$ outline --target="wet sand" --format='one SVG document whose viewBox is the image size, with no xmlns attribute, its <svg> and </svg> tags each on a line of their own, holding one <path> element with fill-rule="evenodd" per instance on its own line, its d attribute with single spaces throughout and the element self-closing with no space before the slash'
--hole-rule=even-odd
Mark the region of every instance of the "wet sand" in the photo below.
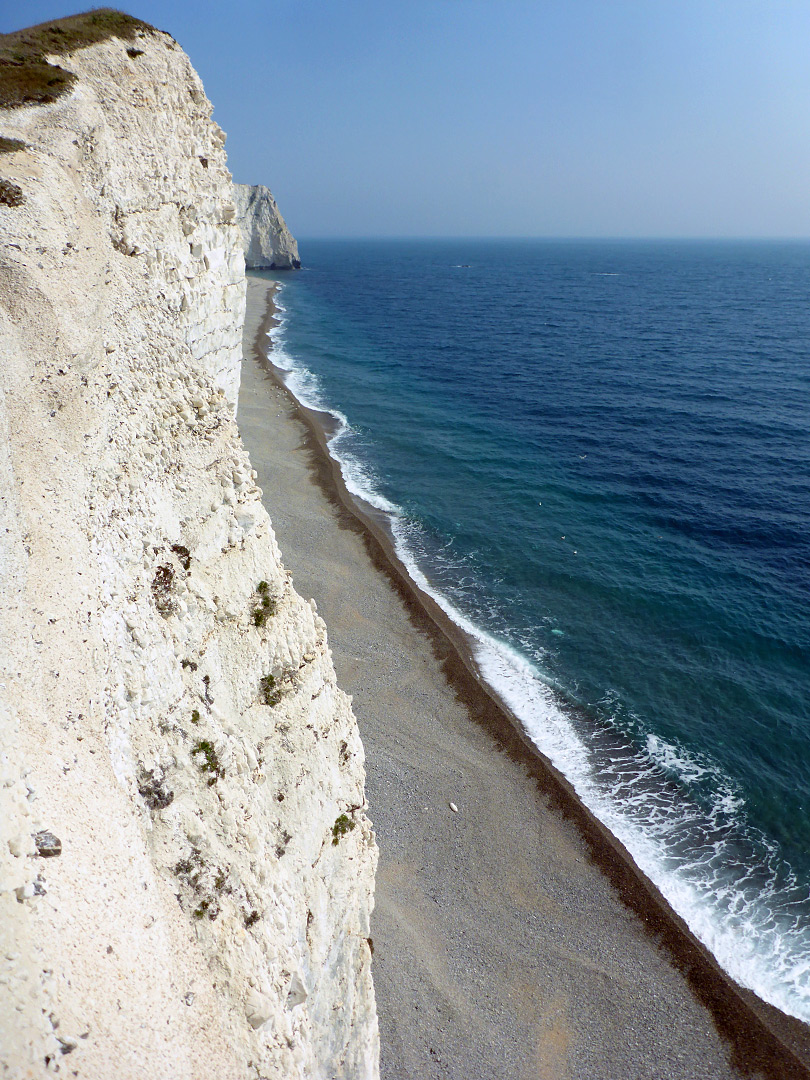
<svg viewBox="0 0 810 1080">
<path fill-rule="evenodd" d="M 810 1077 L 810 1032 L 728 980 L 611 837 L 577 801 L 566 782 L 529 746 L 475 676 L 463 636 L 428 599 L 418 594 L 397 564 L 381 524 L 356 513 L 325 450 L 317 418 L 298 408 L 263 361 L 273 288 L 267 278 L 250 276 L 239 421 L 284 557 L 299 592 L 315 599 L 326 622 L 340 685 L 352 695 L 366 752 L 367 796 L 381 851 L 373 917 L 374 975 L 380 1024 L 383 1080 L 519 1078 L 603 1080 L 715 1080 L 748 1075 Z"/>
</svg>

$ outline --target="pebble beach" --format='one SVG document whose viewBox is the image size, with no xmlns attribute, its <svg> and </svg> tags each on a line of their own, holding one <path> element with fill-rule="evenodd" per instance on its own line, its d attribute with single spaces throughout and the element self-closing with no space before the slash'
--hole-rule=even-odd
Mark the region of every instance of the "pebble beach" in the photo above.
<svg viewBox="0 0 810 1080">
<path fill-rule="evenodd" d="M 409 585 L 378 527 L 352 506 L 318 431 L 318 418 L 298 407 L 267 359 L 273 282 L 249 275 L 239 422 L 285 561 L 299 592 L 314 599 L 326 623 L 339 683 L 352 697 L 366 753 L 367 796 L 380 850 L 373 920 L 374 976 L 382 1046 L 381 1075 L 388 1080 L 423 1077 L 659 1078 L 805 1076 L 806 1028 L 762 1004 L 728 980 L 550 768 L 527 746 L 503 710 L 478 683 L 458 636 Z"/>
</svg>

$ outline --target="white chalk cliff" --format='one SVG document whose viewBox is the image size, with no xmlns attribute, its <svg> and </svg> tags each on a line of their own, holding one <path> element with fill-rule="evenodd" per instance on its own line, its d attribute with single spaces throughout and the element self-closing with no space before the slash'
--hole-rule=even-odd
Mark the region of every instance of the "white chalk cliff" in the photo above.
<svg viewBox="0 0 810 1080">
<path fill-rule="evenodd" d="M 286 269 L 301 268 L 297 243 L 290 233 L 271 192 L 264 185 L 248 185 L 234 184 L 234 195 L 237 212 L 237 219 L 241 232 L 247 268 Z"/>
<path fill-rule="evenodd" d="M 135 49 L 115 37 L 59 58 L 79 78 L 71 92 L 48 104 L 1 110 L 2 133 L 27 145 L 0 157 L 0 175 L 23 194 L 17 205 L 0 204 L 4 250 L 0 280 L 0 1072 L 7 1079 L 58 1074 L 96 1080 L 375 1078 L 378 1044 L 368 940 L 376 850 L 365 808 L 363 753 L 349 699 L 337 688 L 323 621 L 295 591 L 285 570 L 235 420 L 245 293 L 244 262 L 221 132 L 190 61 L 168 35 L 143 30 Z"/>
</svg>

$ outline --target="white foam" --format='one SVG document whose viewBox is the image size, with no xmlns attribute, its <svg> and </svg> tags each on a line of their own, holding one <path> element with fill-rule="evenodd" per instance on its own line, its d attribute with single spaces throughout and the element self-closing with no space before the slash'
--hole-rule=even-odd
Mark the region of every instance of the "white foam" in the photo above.
<svg viewBox="0 0 810 1080">
<path fill-rule="evenodd" d="M 649 732 L 646 739 L 647 751 L 651 760 L 657 763 L 667 772 L 673 774 L 685 783 L 692 783 L 708 775 L 710 771 L 709 767 L 701 763 L 696 756 L 687 754 L 658 736 Z"/>
<path fill-rule="evenodd" d="M 520 652 L 480 627 L 429 581 L 418 562 L 412 545 L 413 526 L 407 522 L 403 511 L 381 493 L 373 470 L 351 453 L 353 430 L 346 416 L 328 405 L 318 378 L 284 350 L 286 311 L 276 293 L 279 325 L 269 332 L 274 344 L 273 359 L 293 394 L 303 405 L 329 413 L 339 423 L 328 444 L 351 494 L 389 515 L 395 551 L 411 578 L 472 641 L 474 659 L 482 676 L 521 723 L 535 745 L 569 781 L 582 801 L 624 845 L 631 857 L 733 978 L 788 1014 L 810 1022 L 810 899 L 788 872 L 779 874 L 776 853 L 765 837 L 753 833 L 745 823 L 742 798 L 714 765 L 649 732 L 641 749 L 615 732 L 616 751 L 598 758 L 558 703 L 546 675 Z M 710 808 L 683 799 L 683 790 L 702 785 L 712 794 Z M 740 850 L 749 855 L 749 870 L 733 878 L 728 864 L 741 862 Z"/>
</svg>

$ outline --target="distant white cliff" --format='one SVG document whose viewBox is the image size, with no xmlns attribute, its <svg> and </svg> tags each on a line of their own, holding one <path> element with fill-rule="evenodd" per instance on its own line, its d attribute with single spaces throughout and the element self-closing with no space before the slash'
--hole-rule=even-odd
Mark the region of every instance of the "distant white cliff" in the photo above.
<svg viewBox="0 0 810 1080">
<path fill-rule="evenodd" d="M 324 624 L 313 605 L 297 595 L 286 572 L 235 419 L 245 298 L 244 260 L 221 133 L 195 70 L 171 36 L 141 26 L 125 40 L 115 36 L 60 55 L 60 63 L 77 77 L 70 90 L 48 103 L 1 109 L 0 220 L 5 253 L 0 267 L 0 871 L 0 1074 L 9 1080 L 52 1075 L 124 1080 L 373 1080 L 378 1074 L 378 1042 L 369 939 L 376 847 L 365 808 L 363 751 L 349 699 L 337 686 Z"/>
<path fill-rule="evenodd" d="M 250 269 L 300 269 L 300 262 L 297 243 L 290 233 L 271 192 L 263 185 L 248 185 L 234 184 L 234 193 L 238 222 L 242 236 L 246 265 Z"/>
</svg>

